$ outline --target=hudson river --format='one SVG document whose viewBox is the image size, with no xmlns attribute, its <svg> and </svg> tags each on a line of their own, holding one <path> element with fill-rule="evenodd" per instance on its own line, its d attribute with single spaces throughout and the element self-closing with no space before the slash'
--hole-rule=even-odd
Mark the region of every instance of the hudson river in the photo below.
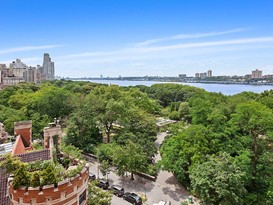
<svg viewBox="0 0 273 205">
<path fill-rule="evenodd" d="M 221 93 L 225 95 L 232 95 L 240 93 L 245 91 L 249 91 L 257 93 L 260 93 L 266 90 L 270 90 L 273 89 L 273 85 L 251 85 L 231 84 L 213 84 L 193 83 L 188 83 L 170 82 L 166 82 L 146 81 L 133 81 L 113 80 L 89 80 L 88 81 L 98 83 L 107 84 L 115 84 L 121 86 L 132 86 L 141 85 L 150 86 L 154 84 L 170 83 L 174 83 L 179 84 L 188 85 L 200 88 L 202 88 L 209 92 L 214 92 Z M 88 80 L 79 80 L 82 81 L 86 81 Z"/>
</svg>

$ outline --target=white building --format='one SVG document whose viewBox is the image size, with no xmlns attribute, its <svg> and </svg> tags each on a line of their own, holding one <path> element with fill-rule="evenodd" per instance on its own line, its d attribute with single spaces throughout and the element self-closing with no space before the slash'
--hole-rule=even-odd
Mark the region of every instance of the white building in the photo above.
<svg viewBox="0 0 273 205">
<path fill-rule="evenodd" d="M 207 77 L 212 77 L 212 70 L 208 70 L 207 73 Z"/>
<path fill-rule="evenodd" d="M 25 79 L 20 77 L 3 77 L 3 84 L 6 85 L 12 85 L 17 84 L 21 82 L 25 82 Z"/>
<path fill-rule="evenodd" d="M 21 59 L 16 59 L 16 61 L 12 61 L 14 62 L 10 63 L 9 70 L 9 76 L 12 76 L 21 78 L 25 78 L 26 72 L 26 71 L 28 68 L 29 67 L 20 60 Z"/>
</svg>

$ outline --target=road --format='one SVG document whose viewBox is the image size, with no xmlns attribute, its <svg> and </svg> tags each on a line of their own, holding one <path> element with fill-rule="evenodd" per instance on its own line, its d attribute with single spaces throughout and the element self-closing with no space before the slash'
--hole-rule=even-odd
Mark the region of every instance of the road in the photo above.
<svg viewBox="0 0 273 205">
<path fill-rule="evenodd" d="M 125 190 L 125 192 L 131 192 L 140 193 L 144 195 L 146 194 L 148 199 L 147 204 L 151 205 L 157 203 L 161 200 L 166 201 L 170 201 L 172 205 L 180 205 L 180 202 L 185 201 L 189 197 L 189 193 L 184 187 L 179 184 L 175 178 L 172 173 L 164 171 L 160 171 L 157 178 L 155 182 L 136 176 L 134 181 L 130 180 L 130 177 L 121 177 L 117 176 L 113 171 L 108 176 L 108 178 L 110 185 L 115 184 L 122 186 Z M 95 161 L 91 161 L 90 172 L 91 172 L 102 178 L 103 177 L 101 173 L 98 173 L 98 163 Z M 131 204 L 120 198 L 114 196 L 112 200 L 112 205 L 124 205 Z M 158 149 L 164 138 L 167 134 L 164 132 L 158 134 L 157 136 L 156 145 Z M 156 156 L 156 161 L 161 159 L 159 152 Z"/>
</svg>

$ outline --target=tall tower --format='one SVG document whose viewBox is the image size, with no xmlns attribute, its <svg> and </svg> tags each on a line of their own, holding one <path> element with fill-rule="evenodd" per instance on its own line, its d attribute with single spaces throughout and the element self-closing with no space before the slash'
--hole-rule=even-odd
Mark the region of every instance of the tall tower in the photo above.
<svg viewBox="0 0 273 205">
<path fill-rule="evenodd" d="M 207 73 L 207 77 L 212 77 L 212 70 L 208 70 Z"/>
<path fill-rule="evenodd" d="M 54 62 L 51 62 L 51 58 L 50 58 L 48 53 L 45 53 L 44 56 L 42 71 L 42 79 L 47 80 L 54 80 L 55 76 L 55 71 Z"/>
</svg>

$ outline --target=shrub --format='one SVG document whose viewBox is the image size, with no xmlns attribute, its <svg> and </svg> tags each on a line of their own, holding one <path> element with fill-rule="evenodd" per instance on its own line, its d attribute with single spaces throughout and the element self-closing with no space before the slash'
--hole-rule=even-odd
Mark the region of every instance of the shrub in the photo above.
<svg viewBox="0 0 273 205">
<path fill-rule="evenodd" d="M 21 186 L 29 186 L 30 182 L 30 175 L 28 171 L 27 170 L 27 164 L 25 163 L 21 163 L 18 168 L 14 173 L 14 177 L 12 185 L 14 189 L 16 189 Z"/>
</svg>

